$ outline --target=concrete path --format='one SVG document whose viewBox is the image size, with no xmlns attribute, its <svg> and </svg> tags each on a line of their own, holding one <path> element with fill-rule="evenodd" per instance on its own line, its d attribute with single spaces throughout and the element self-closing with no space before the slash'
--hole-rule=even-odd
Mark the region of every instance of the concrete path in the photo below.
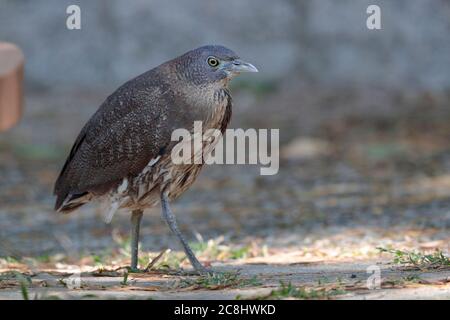
<svg viewBox="0 0 450 320">
<path fill-rule="evenodd" d="M 154 272 L 131 274 L 124 281 L 124 271 L 102 271 L 98 269 L 88 272 L 84 271 L 80 274 L 57 270 L 42 270 L 30 276 L 29 281 L 22 279 L 27 289 L 29 299 L 49 299 L 53 298 L 74 299 L 243 299 L 262 298 L 271 299 L 275 298 L 336 299 L 450 299 L 450 269 L 429 271 L 409 270 L 378 261 L 358 261 L 360 262 L 272 264 L 240 264 L 239 262 L 214 264 L 215 270 L 229 276 L 239 269 L 238 275 L 227 282 L 228 276 L 224 276 L 222 284 L 206 280 L 201 277 L 174 273 Z M 3 273 L 0 283 L 0 299 L 24 299 L 21 288 L 21 278 Z M 296 288 L 304 288 L 309 294 L 298 296 L 288 294 L 276 296 L 272 293 L 282 286 L 281 282 L 291 285 Z M 376 276 L 378 271 L 380 276 L 380 287 L 377 288 Z"/>
</svg>

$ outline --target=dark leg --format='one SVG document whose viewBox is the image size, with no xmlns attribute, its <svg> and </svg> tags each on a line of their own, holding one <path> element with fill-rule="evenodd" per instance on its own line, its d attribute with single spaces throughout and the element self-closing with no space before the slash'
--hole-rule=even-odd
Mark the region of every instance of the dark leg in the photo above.
<svg viewBox="0 0 450 320">
<path fill-rule="evenodd" d="M 137 269 L 138 262 L 139 240 L 140 225 L 142 218 L 143 214 L 143 210 L 134 210 L 133 212 L 132 210 L 131 222 L 132 226 L 131 235 L 131 270 L 136 271 Z"/>
<path fill-rule="evenodd" d="M 162 217 L 166 222 L 170 229 L 177 237 L 183 246 L 185 252 L 188 258 L 195 270 L 199 273 L 208 273 L 207 269 L 199 262 L 192 250 L 189 246 L 187 242 L 181 233 L 179 229 L 174 215 L 171 210 L 169 205 L 169 201 L 166 193 L 162 191 L 161 196 L 162 213 Z"/>
</svg>

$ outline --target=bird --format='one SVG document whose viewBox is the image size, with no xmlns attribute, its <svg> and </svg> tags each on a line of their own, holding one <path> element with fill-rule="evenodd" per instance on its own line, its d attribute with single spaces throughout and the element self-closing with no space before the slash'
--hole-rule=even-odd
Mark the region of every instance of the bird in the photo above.
<svg viewBox="0 0 450 320">
<path fill-rule="evenodd" d="M 71 213 L 90 201 L 98 200 L 107 204 L 106 220 L 110 221 L 117 210 L 124 209 L 131 213 L 131 270 L 138 271 L 138 262 L 140 227 L 144 210 L 159 205 L 161 209 L 161 216 L 181 244 L 195 272 L 200 274 L 210 272 L 198 260 L 180 230 L 170 204 L 189 188 L 200 173 L 203 163 L 189 163 L 175 164 L 170 154 L 178 142 L 171 139 L 172 131 L 181 128 L 193 133 L 194 121 L 201 121 L 203 131 L 212 128 L 224 132 L 230 120 L 232 111 L 232 99 L 229 87 L 230 80 L 244 72 L 259 72 L 254 65 L 241 59 L 235 52 L 221 45 L 206 45 L 187 52 L 148 71 L 125 83 L 110 95 L 105 100 L 81 130 L 74 143 L 55 183 L 54 190 L 56 196 L 55 211 L 62 213 Z M 210 152 L 215 142 L 208 140 L 202 144 L 209 145 Z"/>
</svg>

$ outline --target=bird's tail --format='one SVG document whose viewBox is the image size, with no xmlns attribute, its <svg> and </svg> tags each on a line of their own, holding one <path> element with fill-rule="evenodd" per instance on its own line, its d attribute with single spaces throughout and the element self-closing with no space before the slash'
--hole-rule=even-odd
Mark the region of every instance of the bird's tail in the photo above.
<svg viewBox="0 0 450 320">
<path fill-rule="evenodd" d="M 68 194 L 63 196 L 59 195 L 57 197 L 55 205 L 55 210 L 58 212 L 65 213 L 69 213 L 76 210 L 77 209 L 81 206 L 88 202 L 92 199 L 92 194 L 88 192 L 83 192 L 85 193 L 73 194 Z"/>
</svg>

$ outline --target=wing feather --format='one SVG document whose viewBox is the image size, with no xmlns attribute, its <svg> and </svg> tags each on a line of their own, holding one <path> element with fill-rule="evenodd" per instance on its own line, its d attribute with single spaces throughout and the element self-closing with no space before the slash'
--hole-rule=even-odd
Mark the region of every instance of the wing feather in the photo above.
<svg viewBox="0 0 450 320">
<path fill-rule="evenodd" d="M 83 128 L 77 138 L 55 184 L 54 192 L 57 196 L 55 209 L 59 210 L 67 197 L 76 198 L 86 193 L 103 194 L 121 182 L 123 178 L 139 174 L 144 169 L 145 165 L 170 143 L 171 130 L 165 121 L 169 116 L 171 108 L 175 102 L 171 97 L 170 92 L 159 83 L 158 86 L 147 83 L 143 83 L 137 78 L 122 86 L 106 100 Z"/>
</svg>

